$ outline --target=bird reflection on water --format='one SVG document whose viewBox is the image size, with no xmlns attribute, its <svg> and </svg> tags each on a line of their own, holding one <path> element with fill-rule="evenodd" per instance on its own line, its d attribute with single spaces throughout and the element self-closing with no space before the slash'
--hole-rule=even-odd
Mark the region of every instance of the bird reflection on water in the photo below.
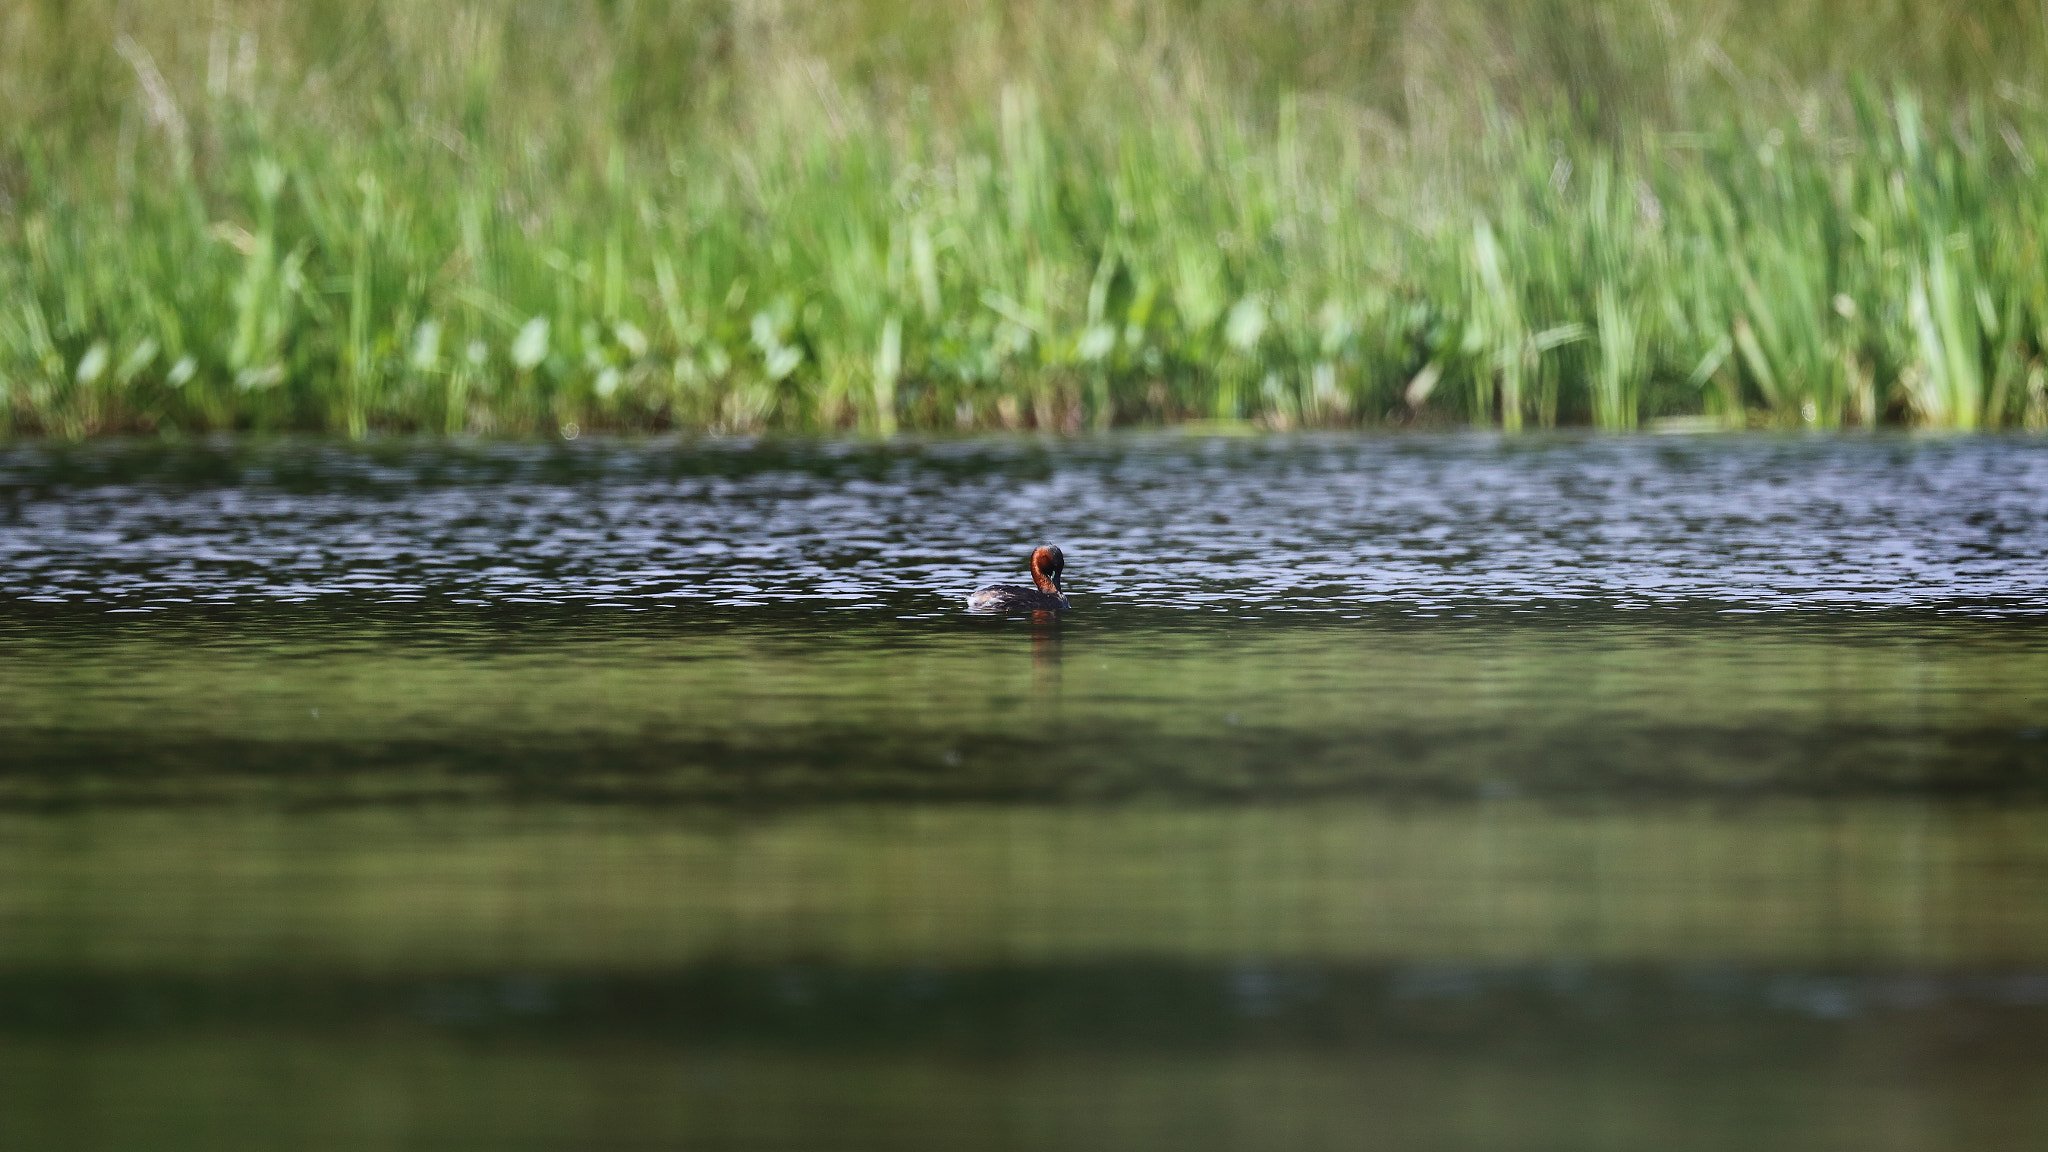
<svg viewBox="0 0 2048 1152">
<path fill-rule="evenodd" d="M 1062 643 L 1059 613 L 1040 609 L 1031 613 L 1032 633 L 1033 688 L 1036 698 L 1043 703 L 1057 701 L 1061 687 Z"/>
</svg>

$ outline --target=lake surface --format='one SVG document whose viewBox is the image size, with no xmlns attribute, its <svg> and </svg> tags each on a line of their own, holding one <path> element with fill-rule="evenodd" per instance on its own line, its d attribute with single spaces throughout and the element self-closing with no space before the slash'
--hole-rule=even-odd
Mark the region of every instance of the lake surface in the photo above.
<svg viewBox="0 0 2048 1152">
<path fill-rule="evenodd" d="M 47 1149 L 2037 1149 L 2048 1136 L 2048 442 L 2021 438 L 1148 437 L 849 444 L 582 441 L 553 445 L 229 440 L 0 448 L 0 1147 Z M 1061 544 L 1075 611 L 1053 621 L 966 615 L 964 592 L 1020 572 L 1035 543 Z"/>
</svg>

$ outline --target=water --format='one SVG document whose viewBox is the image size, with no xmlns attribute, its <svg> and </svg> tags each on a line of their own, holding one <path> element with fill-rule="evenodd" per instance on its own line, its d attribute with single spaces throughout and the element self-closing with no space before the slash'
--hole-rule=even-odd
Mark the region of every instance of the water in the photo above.
<svg viewBox="0 0 2048 1152">
<path fill-rule="evenodd" d="M 0 1148 L 2014 1149 L 2039 1147 L 2048 1121 L 2048 445 L 2026 439 L 1157 438 L 812 446 L 715 443 L 26 445 L 0 452 Z M 1054 622 L 967 617 L 959 598 L 1049 540 L 1065 548 L 1074 612 Z"/>
<path fill-rule="evenodd" d="M 802 448 L 720 444 L 423 447 L 402 443 L 362 452 L 308 444 L 147 449 L 128 446 L 17 450 L 0 461 L 8 531 L 0 540 L 0 593 L 27 602 L 133 611 L 189 604 L 609 605 L 672 609 L 837 607 L 948 615 L 965 591 L 996 577 L 1017 578 L 1030 543 L 1056 539 L 1070 556 L 1070 578 L 1099 608 L 1405 614 L 1573 605 L 1863 611 L 1909 607 L 2041 613 L 2048 582 L 2042 564 L 2048 453 L 2034 440 L 1722 440 L 1254 439 L 1157 437 L 1056 443 L 941 442 L 898 451 L 856 444 Z"/>
</svg>

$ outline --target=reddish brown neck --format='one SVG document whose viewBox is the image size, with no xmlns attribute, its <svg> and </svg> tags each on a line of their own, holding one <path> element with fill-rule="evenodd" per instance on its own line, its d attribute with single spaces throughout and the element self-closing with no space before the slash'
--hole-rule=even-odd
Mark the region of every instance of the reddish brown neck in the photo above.
<svg viewBox="0 0 2048 1152">
<path fill-rule="evenodd" d="M 1059 595 L 1058 588 L 1044 567 L 1044 557 L 1040 554 L 1034 553 L 1031 560 L 1031 574 L 1034 585 L 1041 591 L 1050 595 Z"/>
</svg>

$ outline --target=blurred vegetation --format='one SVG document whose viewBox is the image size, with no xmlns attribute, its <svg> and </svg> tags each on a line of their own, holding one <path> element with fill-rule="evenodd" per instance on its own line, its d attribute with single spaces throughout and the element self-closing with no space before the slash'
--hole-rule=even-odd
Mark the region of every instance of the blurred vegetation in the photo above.
<svg viewBox="0 0 2048 1152">
<path fill-rule="evenodd" d="M 59 434 L 240 427 L 515 432 L 589 427 L 796 430 L 1087 426 L 1183 419 L 1256 419 L 1271 425 L 1434 422 L 1621 427 L 1678 415 L 1721 424 L 2048 426 L 2048 14 L 2031 2 L 1626 2 L 1078 0 L 1069 3 L 558 0 L 554 3 L 14 0 L 0 12 L 0 431 Z"/>
</svg>

